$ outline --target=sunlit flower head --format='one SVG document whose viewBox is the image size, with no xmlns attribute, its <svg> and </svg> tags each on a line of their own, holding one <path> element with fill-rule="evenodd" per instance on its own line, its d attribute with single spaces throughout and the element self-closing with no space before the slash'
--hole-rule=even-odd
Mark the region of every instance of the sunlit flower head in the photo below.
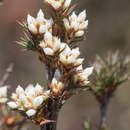
<svg viewBox="0 0 130 130">
<path fill-rule="evenodd" d="M 50 92 L 48 91 L 44 91 L 44 90 L 38 83 L 35 87 L 32 85 L 28 85 L 26 89 L 25 90 L 20 86 L 17 87 L 16 92 L 17 93 L 13 93 L 11 97 L 12 101 L 8 102 L 8 106 L 13 109 L 15 109 L 26 112 L 27 115 L 30 116 L 35 115 L 35 114 L 37 111 L 37 109 L 44 101 L 48 99 Z"/>
<path fill-rule="evenodd" d="M 51 6 L 56 10 L 61 9 L 65 9 L 69 7 L 71 3 L 71 0 L 45 0 L 45 2 L 49 4 Z"/>
<path fill-rule="evenodd" d="M 74 75 L 74 82 L 79 84 L 81 86 L 86 86 L 89 82 L 88 77 L 92 74 L 93 70 L 93 67 L 89 67 L 83 70 L 83 68 L 81 64 L 79 67 L 77 67 L 76 71 L 78 71 L 77 74 Z"/>
<path fill-rule="evenodd" d="M 44 36 L 44 40 L 42 42 L 41 40 L 40 46 L 44 51 L 45 54 L 51 56 L 53 56 L 56 52 L 60 50 L 61 46 L 62 43 L 61 43 L 60 39 L 56 38 L 58 37 L 51 36 L 53 35 L 49 32 L 46 32 Z"/>
<path fill-rule="evenodd" d="M 74 31 L 74 33 L 75 37 L 79 37 L 83 36 L 86 28 L 87 28 L 88 24 L 88 20 L 86 20 L 86 10 L 83 11 L 77 16 L 75 12 L 73 12 L 71 16 L 70 15 L 68 19 L 66 18 L 63 20 L 64 22 L 65 27 L 67 31 Z"/>
<path fill-rule="evenodd" d="M 64 86 L 65 85 L 61 82 L 58 82 L 54 77 L 50 85 L 50 87 L 53 93 L 57 94 L 60 93 Z"/>
<path fill-rule="evenodd" d="M 41 9 L 40 9 L 37 15 L 37 18 L 35 18 L 28 14 L 27 19 L 27 24 L 29 31 L 35 34 L 43 34 L 47 31 L 52 31 L 52 27 L 53 21 L 54 20 L 50 19 L 49 20 L 44 18 L 44 15 Z"/>
<path fill-rule="evenodd" d="M 82 64 L 82 63 L 84 59 L 82 58 L 78 58 L 80 54 L 79 49 L 80 48 L 76 48 L 71 50 L 68 45 L 65 45 L 65 47 L 61 54 L 60 55 L 60 60 L 65 66 L 69 65 L 78 66 L 81 64 Z"/>
</svg>

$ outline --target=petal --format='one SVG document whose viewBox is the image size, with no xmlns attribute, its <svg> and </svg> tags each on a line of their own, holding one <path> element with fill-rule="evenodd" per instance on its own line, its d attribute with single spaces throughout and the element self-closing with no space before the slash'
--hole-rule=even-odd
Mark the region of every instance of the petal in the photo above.
<svg viewBox="0 0 130 130">
<path fill-rule="evenodd" d="M 0 87 L 0 97 L 7 97 L 7 90 L 8 86 L 2 86 L 4 87 Z"/>
<path fill-rule="evenodd" d="M 71 0 L 65 0 L 63 7 L 65 9 L 69 7 L 71 3 Z"/>
<path fill-rule="evenodd" d="M 27 17 L 27 21 L 28 25 L 34 23 L 35 22 L 35 18 L 28 14 Z"/>
<path fill-rule="evenodd" d="M 44 87 L 42 87 L 37 83 L 35 87 L 35 93 L 38 95 L 42 93 L 44 89 L 42 88 Z"/>
<path fill-rule="evenodd" d="M 47 30 L 47 29 L 46 25 L 40 25 L 39 32 L 41 34 L 45 33 Z"/>
<path fill-rule="evenodd" d="M 24 89 L 19 85 L 16 89 L 16 94 L 20 95 L 20 94 L 24 93 Z"/>
<path fill-rule="evenodd" d="M 44 51 L 46 55 L 53 56 L 54 55 L 54 51 L 52 49 L 48 48 L 44 48 Z"/>
<path fill-rule="evenodd" d="M 44 41 L 41 41 L 39 45 L 43 50 L 47 45 Z"/>
<path fill-rule="evenodd" d="M 30 24 L 29 23 L 28 28 L 32 33 L 37 34 L 38 32 L 36 26 L 34 24 Z"/>
<path fill-rule="evenodd" d="M 36 110 L 32 109 L 31 109 L 26 112 L 26 113 L 28 117 L 34 116 L 36 114 Z"/>
<path fill-rule="evenodd" d="M 86 18 L 86 10 L 83 11 L 79 14 L 78 19 L 80 21 L 84 21 Z"/>
<path fill-rule="evenodd" d="M 74 48 L 76 49 L 72 49 L 72 54 L 76 59 L 80 54 L 79 48 Z"/>
<path fill-rule="evenodd" d="M 51 28 L 53 23 L 53 19 L 52 18 L 48 20 L 47 23 L 47 28 Z"/>
<path fill-rule="evenodd" d="M 8 102 L 7 105 L 12 109 L 17 109 L 18 106 L 17 105 L 15 102 Z"/>
<path fill-rule="evenodd" d="M 62 6 L 61 2 L 56 1 L 55 2 L 54 1 L 52 5 L 56 11 L 58 9 L 61 7 L 61 4 Z"/>
<path fill-rule="evenodd" d="M 75 65 L 76 66 L 81 65 L 84 60 L 84 58 L 80 58 L 76 60 Z"/>
<path fill-rule="evenodd" d="M 80 37 L 84 35 L 84 31 L 79 31 L 75 33 L 76 38 L 77 37 Z"/>
<path fill-rule="evenodd" d="M 84 70 L 83 69 L 82 65 L 79 66 L 75 69 L 78 71 Z"/>
<path fill-rule="evenodd" d="M 33 105 L 35 109 L 39 107 L 43 102 L 43 96 L 39 96 L 35 98 L 33 104 Z"/>
<path fill-rule="evenodd" d="M 50 43 L 52 42 L 52 34 L 51 33 L 47 31 L 44 36 L 44 38 L 45 42 Z"/>
<path fill-rule="evenodd" d="M 85 69 L 84 72 L 87 76 L 87 77 L 91 75 L 93 71 L 94 67 L 89 67 Z"/>
<path fill-rule="evenodd" d="M 42 23 L 44 20 L 44 15 L 41 9 L 40 9 L 37 15 L 37 22 Z"/>
<path fill-rule="evenodd" d="M 66 30 L 69 30 L 70 29 L 70 25 L 68 19 L 64 18 L 66 19 L 63 19 L 63 20 Z"/>
</svg>

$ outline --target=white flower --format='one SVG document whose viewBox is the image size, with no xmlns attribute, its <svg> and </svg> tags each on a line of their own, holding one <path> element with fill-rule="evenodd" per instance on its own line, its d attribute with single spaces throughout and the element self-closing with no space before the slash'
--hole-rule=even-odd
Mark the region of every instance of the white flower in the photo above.
<svg viewBox="0 0 130 130">
<path fill-rule="evenodd" d="M 8 86 L 2 86 L 4 87 L 0 87 L 0 103 L 6 103 L 8 99 L 7 96 L 7 92 Z"/>
<path fill-rule="evenodd" d="M 47 3 L 51 6 L 56 10 L 60 9 L 61 8 L 65 9 L 69 7 L 71 3 L 71 0 L 45 0 L 46 4 Z"/>
<path fill-rule="evenodd" d="M 16 89 L 16 94 L 20 95 L 20 94 L 24 93 L 24 89 L 19 85 Z"/>
<path fill-rule="evenodd" d="M 89 83 L 88 78 L 92 73 L 94 68 L 93 67 L 89 67 L 83 70 L 83 68 L 81 64 L 78 68 L 77 66 L 77 69 L 75 70 L 80 71 L 76 73 L 78 74 L 74 75 L 74 82 L 77 83 L 77 82 L 80 83 L 81 86 L 85 86 Z"/>
<path fill-rule="evenodd" d="M 77 16 L 74 11 L 71 16 L 70 15 L 69 19 L 65 18 L 63 20 L 65 27 L 67 31 L 72 31 L 72 29 L 75 33 L 75 37 L 80 37 L 84 35 L 84 32 L 88 25 L 88 20 L 84 20 L 86 19 L 86 10 L 83 11 Z"/>
<path fill-rule="evenodd" d="M 60 54 L 60 60 L 65 66 L 70 65 L 79 66 L 81 63 L 82 65 L 82 63 L 84 59 L 82 58 L 78 58 L 80 54 L 79 49 L 80 48 L 76 48 L 71 50 L 67 44 L 64 49 Z"/>
<path fill-rule="evenodd" d="M 28 117 L 34 116 L 36 114 L 36 110 L 32 109 L 31 109 L 26 112 L 26 113 Z"/>
<path fill-rule="evenodd" d="M 27 22 L 28 28 L 32 33 L 37 34 L 43 34 L 47 31 L 51 31 L 52 29 L 53 20 L 51 19 L 48 20 L 44 18 L 44 15 L 41 9 L 40 9 L 37 15 L 37 18 L 36 19 L 30 15 L 28 14 L 27 18 Z"/>
<path fill-rule="evenodd" d="M 64 86 L 62 82 L 58 82 L 54 77 L 51 83 L 50 87 L 53 93 L 57 94 L 60 93 Z"/>
<path fill-rule="evenodd" d="M 18 107 L 16 103 L 12 101 L 7 103 L 10 108 L 13 109 L 17 109 Z"/>
<path fill-rule="evenodd" d="M 12 101 L 8 102 L 8 106 L 13 109 L 16 109 L 21 111 L 25 111 L 28 116 L 31 116 L 35 114 L 38 108 L 44 101 L 48 99 L 50 92 L 51 91 L 44 91 L 44 89 L 38 84 L 36 84 L 35 88 L 31 83 L 30 86 L 29 84 L 25 90 L 20 86 L 19 85 L 16 89 L 16 93 L 13 93 L 11 97 Z M 35 109 L 35 113 L 34 111 Z"/>
<path fill-rule="evenodd" d="M 43 102 L 43 96 L 39 96 L 35 98 L 33 102 L 33 104 L 34 108 L 38 108 Z"/>
<path fill-rule="evenodd" d="M 46 32 L 44 36 L 44 40 L 42 42 L 41 40 L 40 46 L 44 51 L 46 55 L 53 56 L 56 52 L 60 50 L 60 48 L 61 44 L 60 39 L 56 38 L 58 37 L 51 36 L 53 35 L 49 32 Z"/>
<path fill-rule="evenodd" d="M 38 95 L 42 94 L 43 90 L 43 87 L 42 87 L 37 83 L 34 89 L 35 89 L 35 93 Z"/>
<path fill-rule="evenodd" d="M 71 0 L 65 0 L 63 7 L 65 9 L 69 7 L 71 3 Z"/>
</svg>

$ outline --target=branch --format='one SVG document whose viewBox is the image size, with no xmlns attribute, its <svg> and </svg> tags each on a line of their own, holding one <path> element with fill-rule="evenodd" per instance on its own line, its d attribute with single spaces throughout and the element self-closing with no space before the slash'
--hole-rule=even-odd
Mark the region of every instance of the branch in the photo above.
<svg viewBox="0 0 130 130">
<path fill-rule="evenodd" d="M 100 119 L 99 130 L 101 130 L 105 129 L 106 125 L 106 114 L 108 105 L 111 97 L 109 96 L 107 97 L 106 97 L 104 101 L 100 103 L 100 117 L 101 115 Z"/>
<path fill-rule="evenodd" d="M 15 64 L 11 63 L 8 68 L 7 68 L 5 73 L 0 82 L 0 86 L 3 86 L 7 80 L 10 74 L 13 70 L 14 65 Z"/>
</svg>

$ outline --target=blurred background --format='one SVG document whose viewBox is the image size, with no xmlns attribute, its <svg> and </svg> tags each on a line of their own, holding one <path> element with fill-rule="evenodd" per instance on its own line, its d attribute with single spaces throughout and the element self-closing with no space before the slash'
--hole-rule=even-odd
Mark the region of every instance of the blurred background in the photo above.
<svg viewBox="0 0 130 130">
<path fill-rule="evenodd" d="M 22 28 L 18 25 L 17 21 L 21 21 L 25 20 L 28 13 L 29 13 L 35 17 L 40 7 L 43 9 L 46 14 L 48 10 L 47 7 L 44 5 L 42 0 L 4 0 L 4 5 L 0 6 L 0 72 L 1 76 L 11 61 L 15 64 L 14 70 L 9 78 L 8 83 L 12 85 L 12 92 L 18 84 L 25 86 L 31 83 L 35 84 L 38 82 L 42 85 L 44 85 L 44 67 L 39 61 L 35 53 L 25 51 L 15 43 L 17 42 L 23 34 L 22 32 Z M 86 8 L 88 12 L 89 26 L 89 32 L 86 40 L 81 43 L 80 46 L 82 52 L 82 56 L 85 56 L 88 62 L 93 61 L 96 54 L 103 56 L 102 55 L 109 50 L 113 50 L 114 51 L 118 49 L 124 54 L 130 54 L 130 1 L 128 0 L 73 0 L 73 3 L 77 3 L 77 13 Z M 84 92 L 79 95 L 74 96 L 65 104 L 60 113 L 60 116 L 58 122 L 58 130 L 83 130 L 82 126 L 84 121 L 88 119 L 92 122 L 92 130 L 96 130 L 99 122 L 99 107 L 97 102 L 92 94 L 88 92 Z M 130 94 L 130 81 L 121 86 L 116 92 L 110 103 L 107 115 L 108 121 L 108 126 L 113 130 L 130 130 L 130 100 L 129 102 Z M 27 128 L 34 130 L 38 129 L 31 125 Z"/>
</svg>

